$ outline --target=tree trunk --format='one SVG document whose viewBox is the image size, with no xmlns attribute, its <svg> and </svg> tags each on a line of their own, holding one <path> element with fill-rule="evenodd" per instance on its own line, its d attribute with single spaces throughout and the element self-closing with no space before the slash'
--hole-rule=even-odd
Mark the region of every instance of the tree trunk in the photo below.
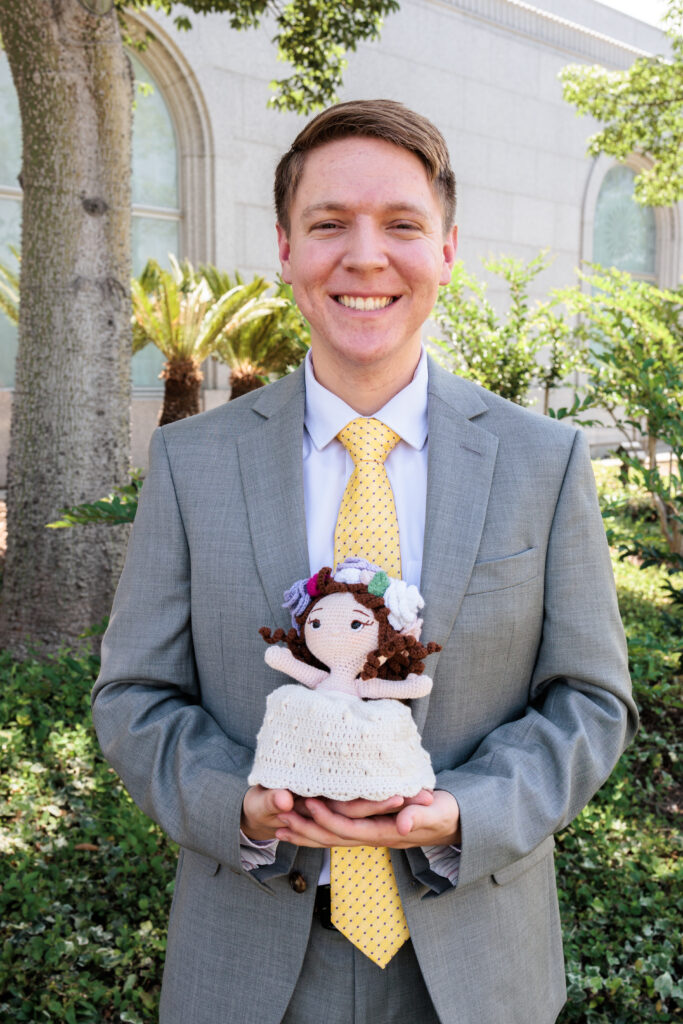
<svg viewBox="0 0 683 1024">
<path fill-rule="evenodd" d="M 261 376 L 251 369 L 236 368 L 231 371 L 230 380 L 231 391 L 230 394 L 230 401 L 259 388 L 264 386 L 264 382 Z"/>
<path fill-rule="evenodd" d="M 167 361 L 161 375 L 165 382 L 163 407 L 160 414 L 159 421 L 160 426 L 197 414 L 201 411 L 200 402 L 200 387 L 204 375 L 194 359 L 190 359 Z"/>
<path fill-rule="evenodd" d="M 61 507 L 95 499 L 127 479 L 129 456 L 130 352 L 130 182 L 133 81 L 114 12 L 97 18 L 73 0 L 0 0 L 0 30 L 19 98 L 23 138 L 22 187 L 24 191 L 18 361 L 12 413 L 8 487 L 8 546 L 0 615 L 0 640 L 19 654 L 30 644 L 52 648 L 75 641 L 81 631 L 108 613 L 122 561 L 125 533 L 118 528 L 92 527 L 55 531 L 44 528 Z"/>
</svg>

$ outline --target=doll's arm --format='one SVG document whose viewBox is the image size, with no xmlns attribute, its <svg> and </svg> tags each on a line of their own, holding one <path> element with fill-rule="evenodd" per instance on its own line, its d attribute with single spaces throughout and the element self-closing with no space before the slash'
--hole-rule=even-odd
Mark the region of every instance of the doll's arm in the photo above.
<svg viewBox="0 0 683 1024">
<path fill-rule="evenodd" d="M 416 698 L 429 694 L 432 688 L 432 680 L 429 676 L 410 673 L 404 680 L 393 681 L 376 678 L 358 681 L 358 693 L 360 697 L 375 699 L 388 698 L 401 699 Z"/>
<path fill-rule="evenodd" d="M 316 688 L 328 673 L 296 659 L 289 649 L 275 646 L 270 646 L 265 653 L 265 661 L 272 668 L 287 674 L 309 688 Z"/>
</svg>

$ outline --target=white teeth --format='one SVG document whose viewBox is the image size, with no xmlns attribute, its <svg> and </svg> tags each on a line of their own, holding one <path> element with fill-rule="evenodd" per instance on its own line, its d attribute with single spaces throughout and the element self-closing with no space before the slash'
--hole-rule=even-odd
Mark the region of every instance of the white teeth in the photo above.
<svg viewBox="0 0 683 1024">
<path fill-rule="evenodd" d="M 341 295 L 336 298 L 342 305 L 349 308 L 360 310 L 376 310 L 384 308 L 393 301 L 393 296 L 375 297 L 368 297 L 345 295 Z"/>
</svg>

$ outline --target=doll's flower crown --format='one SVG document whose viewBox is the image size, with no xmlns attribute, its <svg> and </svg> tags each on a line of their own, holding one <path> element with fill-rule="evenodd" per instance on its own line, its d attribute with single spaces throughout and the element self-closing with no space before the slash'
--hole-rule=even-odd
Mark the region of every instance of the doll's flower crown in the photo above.
<svg viewBox="0 0 683 1024">
<path fill-rule="evenodd" d="M 389 609 L 388 622 L 398 632 L 411 633 L 418 638 L 422 623 L 417 614 L 424 606 L 424 601 L 416 586 L 407 584 L 404 580 L 393 578 L 378 567 L 359 557 L 350 556 L 336 566 L 331 578 L 337 582 L 349 584 L 365 584 L 369 593 L 382 597 L 385 605 Z M 284 594 L 284 607 L 290 610 L 293 627 L 298 630 L 297 617 L 302 614 L 312 599 L 320 596 L 317 583 L 318 573 L 309 578 L 296 581 Z"/>
</svg>

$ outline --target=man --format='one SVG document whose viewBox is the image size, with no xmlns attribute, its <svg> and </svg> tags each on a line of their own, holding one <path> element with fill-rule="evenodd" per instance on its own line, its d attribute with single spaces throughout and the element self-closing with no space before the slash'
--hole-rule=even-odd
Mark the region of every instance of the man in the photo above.
<svg viewBox="0 0 683 1024">
<path fill-rule="evenodd" d="M 164 1024 L 214 1024 L 252 1020 L 265 1024 L 389 1024 L 551 1024 L 565 1000 L 564 972 L 552 857 L 552 833 L 567 824 L 603 782 L 637 726 L 609 560 L 585 442 L 580 432 L 521 409 L 441 370 L 421 353 L 421 329 L 455 261 L 454 182 L 444 141 L 433 125 L 397 103 L 377 101 L 340 104 L 313 119 L 280 162 L 276 177 L 279 252 L 283 273 L 312 329 L 308 364 L 291 376 L 228 406 L 156 431 L 150 466 L 103 652 L 103 668 L 92 698 L 95 721 L 103 749 L 136 800 L 181 846 L 169 931 L 161 1017 Z M 289 584 L 332 562 L 335 524 L 353 463 L 336 435 L 356 418 L 373 417 L 401 438 L 385 460 L 398 520 L 403 577 L 420 587 L 426 600 L 424 637 L 444 646 L 426 665 L 435 686 L 412 710 L 436 772 L 436 790 L 410 800 L 340 804 L 246 784 L 267 694 L 284 681 L 265 665 L 260 625 L 290 625 L 280 603 Z M 381 970 L 326 920 L 320 894 L 329 876 L 329 848 L 388 847 L 410 938 Z"/>
</svg>

